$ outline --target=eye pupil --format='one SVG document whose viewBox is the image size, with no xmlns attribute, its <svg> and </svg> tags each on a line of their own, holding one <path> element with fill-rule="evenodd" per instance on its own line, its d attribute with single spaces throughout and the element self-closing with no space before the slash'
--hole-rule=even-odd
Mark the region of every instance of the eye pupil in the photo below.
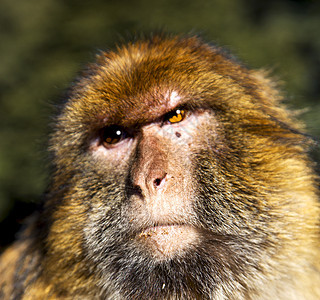
<svg viewBox="0 0 320 300">
<path fill-rule="evenodd" d="M 115 144 L 119 142 L 124 138 L 125 138 L 125 131 L 121 128 L 119 126 L 113 125 L 105 128 L 104 129 L 102 135 L 102 140 L 104 144 L 109 145 Z"/>
</svg>

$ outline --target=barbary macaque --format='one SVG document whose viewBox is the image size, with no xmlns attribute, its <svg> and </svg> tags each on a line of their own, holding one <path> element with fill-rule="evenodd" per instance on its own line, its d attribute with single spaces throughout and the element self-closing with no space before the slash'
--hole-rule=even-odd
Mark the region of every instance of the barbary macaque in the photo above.
<svg viewBox="0 0 320 300">
<path fill-rule="evenodd" d="M 42 208 L 33 217 L 19 239 L 3 253 L 0 262 L 0 299 L 220 299 L 291 299 L 320 299 L 319 206 L 316 175 L 306 152 L 311 142 L 291 112 L 284 107 L 281 94 L 276 86 L 264 71 L 254 71 L 245 67 L 218 47 L 206 43 L 197 37 L 168 36 L 161 34 L 120 46 L 114 51 L 100 53 L 95 62 L 87 67 L 72 86 L 56 120 L 50 142 L 52 161 L 51 183 L 45 195 Z"/>
</svg>

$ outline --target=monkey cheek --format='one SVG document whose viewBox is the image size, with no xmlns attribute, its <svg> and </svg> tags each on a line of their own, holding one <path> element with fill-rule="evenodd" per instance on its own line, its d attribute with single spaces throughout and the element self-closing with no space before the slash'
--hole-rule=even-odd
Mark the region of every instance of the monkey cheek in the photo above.
<svg viewBox="0 0 320 300">
<path fill-rule="evenodd" d="M 186 225 L 160 225 L 162 226 L 151 227 L 144 230 L 138 235 L 138 239 L 147 249 L 153 257 L 159 260 L 168 259 L 174 256 L 181 256 L 187 250 L 196 245 L 199 241 L 198 234 L 196 228 Z"/>
</svg>

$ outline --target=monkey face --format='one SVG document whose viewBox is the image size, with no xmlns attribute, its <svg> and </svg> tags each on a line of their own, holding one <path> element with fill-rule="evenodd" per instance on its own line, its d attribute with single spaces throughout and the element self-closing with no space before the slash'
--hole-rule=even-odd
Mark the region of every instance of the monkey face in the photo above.
<svg viewBox="0 0 320 300">
<path fill-rule="evenodd" d="M 267 80 L 241 66 L 218 49 L 204 44 L 195 38 L 183 39 L 164 39 L 157 37 L 150 41 L 144 41 L 121 48 L 116 52 L 102 53 L 75 84 L 58 120 L 51 144 L 56 169 L 47 207 L 55 207 L 48 239 L 50 254 L 74 257 L 75 252 L 88 265 L 93 276 L 98 276 L 102 294 L 117 289 L 128 298 L 193 297 L 209 298 L 216 294 L 227 295 L 236 285 L 244 289 L 258 278 L 263 281 L 263 271 L 255 278 L 256 271 L 271 268 L 272 262 L 267 260 L 277 249 L 277 231 L 281 227 L 283 232 L 294 223 L 282 212 L 295 210 L 288 202 L 288 186 L 295 180 L 291 155 L 303 156 L 300 145 L 302 137 L 290 128 L 291 122 L 287 112 L 275 105 L 279 97 Z M 300 169 L 295 162 L 295 170 Z"/>
</svg>

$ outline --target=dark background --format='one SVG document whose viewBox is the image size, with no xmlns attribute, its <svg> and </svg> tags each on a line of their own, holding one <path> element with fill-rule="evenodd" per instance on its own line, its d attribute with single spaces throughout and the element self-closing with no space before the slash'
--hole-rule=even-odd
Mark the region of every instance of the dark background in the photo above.
<svg viewBox="0 0 320 300">
<path fill-rule="evenodd" d="M 283 82 L 283 88 L 287 93 L 287 105 L 292 108 L 301 110 L 300 118 L 306 122 L 308 132 L 316 137 L 320 135 L 320 0 L 270 0 L 266 1 L 246 0 L 117 0 L 110 1 L 102 0 L 1 0 L 0 5 L 0 249 L 12 241 L 23 219 L 32 212 L 39 201 L 48 181 L 48 162 L 46 156 L 46 145 L 54 103 L 58 103 L 65 89 L 85 63 L 94 59 L 96 50 L 112 48 L 116 42 L 141 32 L 150 32 L 161 29 L 175 33 L 200 33 L 206 40 L 213 41 L 228 48 L 245 63 L 254 68 L 265 68 L 271 70 L 273 75 Z M 316 146 L 312 153 L 316 160 L 320 160 L 319 151 Z"/>
</svg>

